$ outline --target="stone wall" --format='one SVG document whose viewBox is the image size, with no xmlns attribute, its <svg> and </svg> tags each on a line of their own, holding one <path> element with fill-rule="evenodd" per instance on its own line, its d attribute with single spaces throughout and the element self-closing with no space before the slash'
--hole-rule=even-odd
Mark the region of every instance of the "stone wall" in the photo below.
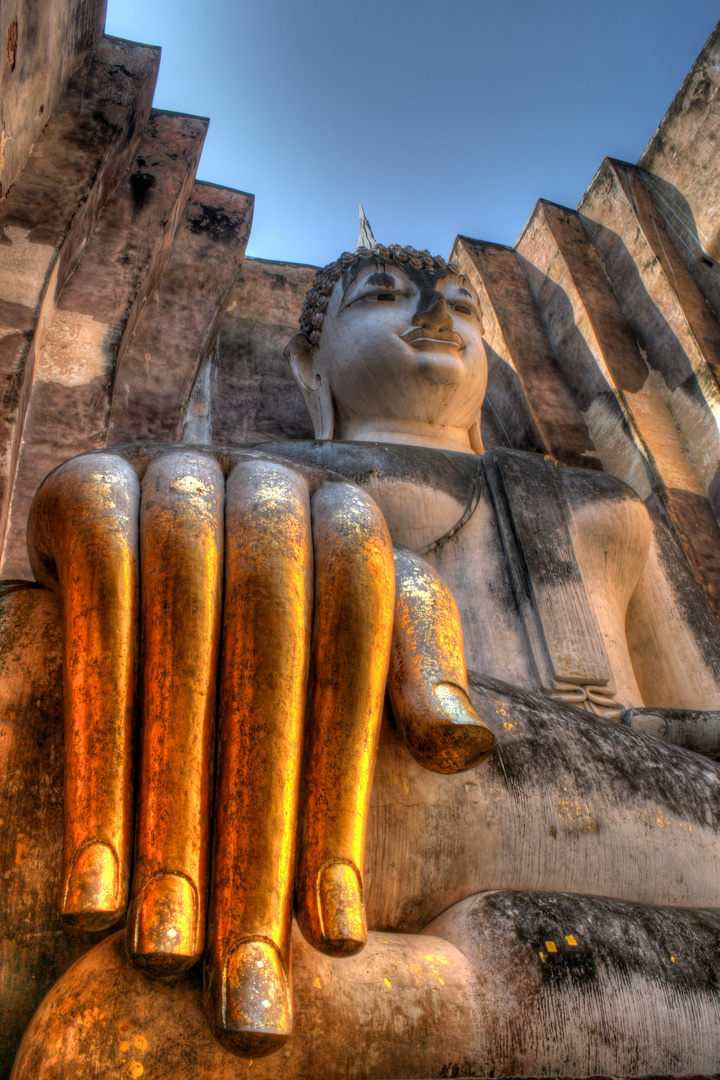
<svg viewBox="0 0 720 1080">
<path fill-rule="evenodd" d="M 3 383 L 0 422 L 0 577 L 31 577 L 24 546 L 27 515 L 34 491 L 48 471 L 72 454 L 122 441 L 179 439 L 192 385 L 213 344 L 245 250 L 251 224 L 253 197 L 194 180 L 208 120 L 151 109 L 161 51 L 156 48 L 102 36 L 104 8 L 86 3 L 83 18 L 96 20 L 84 37 L 94 48 L 69 54 L 76 62 L 21 164 L 7 165 L 15 177 L 0 202 L 0 379 Z M 44 45 L 50 58 L 63 51 L 67 26 L 59 17 L 52 24 L 52 40 Z M 31 96 L 37 88 L 31 79 L 23 93 Z M 25 4 L 37 14 L 44 4 Z M 22 73 L 17 64 L 6 80 Z"/>
</svg>

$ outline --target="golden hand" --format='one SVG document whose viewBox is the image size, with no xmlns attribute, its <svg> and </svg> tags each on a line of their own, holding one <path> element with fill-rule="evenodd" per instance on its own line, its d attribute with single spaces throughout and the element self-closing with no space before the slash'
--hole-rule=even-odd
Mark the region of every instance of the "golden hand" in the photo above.
<svg viewBox="0 0 720 1080">
<path fill-rule="evenodd" d="M 154 975 L 175 976 L 205 955 L 205 998 L 208 1017 L 218 1038 L 233 1051 L 257 1056 L 275 1050 L 291 1032 L 290 935 L 293 905 L 303 933 L 315 947 L 334 956 L 350 955 L 363 947 L 366 935 L 363 889 L 365 829 L 386 682 L 395 718 L 411 752 L 426 767 L 449 773 L 472 767 L 491 751 L 495 739 L 469 705 L 459 614 L 445 585 L 418 556 L 393 546 L 380 511 L 367 493 L 334 475 L 248 452 L 167 448 L 77 457 L 51 474 L 38 492 L 30 515 L 29 550 L 38 581 L 60 591 L 63 613 L 66 746 L 64 841 L 60 907 L 68 921 L 86 928 L 110 926 L 128 909 L 126 944 L 131 958 Z M 132 886 L 133 776 L 138 769 Z M 136 711 L 135 688 L 141 676 L 142 704 Z M 218 702 L 217 760 L 214 764 L 216 697 Z M 135 754 L 135 711 L 142 716 Z"/>
</svg>

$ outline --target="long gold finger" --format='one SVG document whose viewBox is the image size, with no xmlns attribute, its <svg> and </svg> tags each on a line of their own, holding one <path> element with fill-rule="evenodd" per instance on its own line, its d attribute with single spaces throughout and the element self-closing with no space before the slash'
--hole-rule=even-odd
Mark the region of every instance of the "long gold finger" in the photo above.
<svg viewBox="0 0 720 1080">
<path fill-rule="evenodd" d="M 457 606 L 451 592 L 436 572 L 416 554 L 395 546 L 396 594 L 391 659 L 388 680 L 388 692 L 396 721 L 410 752 L 425 767 L 436 772 L 451 773 L 472 768 L 491 752 L 495 744 L 494 734 L 478 716 L 469 699 L 462 629 Z"/>
<path fill-rule="evenodd" d="M 65 745 L 63 850 L 59 905 L 62 916 L 73 925 L 87 929 L 101 929 L 111 925 L 125 912 L 128 896 L 132 847 L 133 788 L 133 718 L 137 660 L 138 558 L 137 550 L 139 483 L 134 470 L 121 458 L 107 454 L 94 454 L 72 460 L 50 475 L 38 492 L 31 511 L 28 540 L 32 566 L 39 582 L 60 591 L 62 618 Z"/>
<path fill-rule="evenodd" d="M 312 558 L 309 491 L 305 480 L 283 465 L 257 461 L 238 465 L 227 482 L 226 567 L 215 836 L 208 945 L 205 964 L 205 1005 L 217 1038 L 232 1051 L 254 1057 L 274 1051 L 291 1034 L 292 1004 L 289 972 L 295 842 L 308 672 L 312 605 Z"/>
<path fill-rule="evenodd" d="M 216 461 L 196 453 L 180 452 L 155 459 L 143 479 L 140 525 L 144 667 L 134 876 L 125 943 L 131 959 L 155 974 L 166 976 L 182 971 L 198 960 L 204 948 L 210 835 L 214 719 L 222 589 L 224 476 Z"/>
<path fill-rule="evenodd" d="M 313 542 L 315 557 L 315 602 L 305 760 L 304 764 L 296 888 L 297 919 L 307 940 L 321 951 L 334 955 L 350 955 L 362 948 L 366 939 L 363 875 L 366 824 L 388 666 L 394 597 L 394 574 L 391 542 L 383 517 L 371 497 L 348 483 L 325 483 L 312 499 Z"/>
</svg>

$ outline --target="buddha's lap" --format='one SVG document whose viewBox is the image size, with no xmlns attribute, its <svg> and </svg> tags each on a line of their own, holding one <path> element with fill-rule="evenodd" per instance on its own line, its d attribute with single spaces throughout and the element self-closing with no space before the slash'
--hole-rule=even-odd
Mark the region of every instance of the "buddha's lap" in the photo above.
<svg viewBox="0 0 720 1080">
<path fill-rule="evenodd" d="M 673 1072 L 673 1062 L 697 1072 L 713 1071 L 720 1030 L 713 961 L 720 941 L 720 915 L 562 894 L 509 891 L 475 896 L 449 910 L 420 936 L 371 933 L 365 950 L 355 958 L 334 960 L 316 953 L 294 931 L 295 1032 L 280 1056 L 250 1062 L 231 1057 L 215 1043 L 204 1019 L 200 975 L 193 971 L 171 985 L 154 982 L 127 961 L 120 934 L 95 947 L 64 976 L 41 1005 L 27 1033 L 16 1066 L 15 1079 L 53 1077 L 60 1066 L 68 1080 L 91 1066 L 99 1080 L 140 1063 L 148 1074 L 170 1070 L 176 1079 L 207 1078 L 282 1075 L 287 1078 L 439 1076 L 459 1067 L 463 1075 L 558 1074 L 576 1075 Z"/>
<path fill-rule="evenodd" d="M 497 748 L 477 769 L 446 777 L 423 770 L 411 759 L 389 721 L 384 725 L 375 773 L 365 860 L 369 927 L 416 932 L 451 905 L 472 894 L 491 889 L 520 888 L 590 893 L 646 903 L 713 907 L 720 892 L 720 764 L 650 737 L 634 732 L 586 712 L 496 682 L 471 676 L 471 694 L 475 708 L 496 734 Z"/>
</svg>

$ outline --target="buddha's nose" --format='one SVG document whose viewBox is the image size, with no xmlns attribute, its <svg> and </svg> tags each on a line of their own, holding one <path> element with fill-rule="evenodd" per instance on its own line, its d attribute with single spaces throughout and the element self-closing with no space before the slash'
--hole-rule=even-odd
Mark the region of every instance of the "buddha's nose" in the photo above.
<svg viewBox="0 0 720 1080">
<path fill-rule="evenodd" d="M 444 331 L 453 329 L 453 322 L 448 310 L 446 301 L 442 294 L 434 290 L 423 290 L 420 297 L 416 311 L 412 320 L 412 324 L 429 330 Z"/>
</svg>

